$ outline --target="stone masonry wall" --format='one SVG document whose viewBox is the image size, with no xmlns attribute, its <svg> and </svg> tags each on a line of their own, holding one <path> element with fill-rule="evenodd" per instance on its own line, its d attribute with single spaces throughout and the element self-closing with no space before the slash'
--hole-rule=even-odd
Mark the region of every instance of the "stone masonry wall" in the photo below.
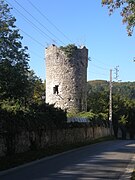
<svg viewBox="0 0 135 180">
<path fill-rule="evenodd" d="M 87 97 L 87 71 L 88 55 L 88 51 L 85 47 L 79 48 L 77 48 L 72 57 L 69 58 L 61 49 L 54 45 L 50 45 L 46 50 L 46 99 L 46 103 L 53 104 L 57 107 L 59 107 L 68 111 L 86 111 L 87 107 L 86 99 Z M 54 93 L 53 91 L 56 86 L 57 86 L 58 93 Z"/>
<path fill-rule="evenodd" d="M 101 127 L 97 126 L 93 127 L 85 126 L 84 127 L 76 128 L 57 129 L 50 131 L 52 130 L 43 131 L 41 136 L 35 132 L 34 131 L 30 132 L 22 132 L 18 135 L 16 135 L 15 140 L 15 153 L 25 152 L 29 150 L 31 145 L 31 141 L 35 143 L 36 144 L 38 148 L 45 148 L 49 146 L 55 145 L 68 144 L 75 144 L 79 142 L 87 142 L 102 137 L 108 136 L 110 135 L 110 131 L 108 127 Z M 1 135 L 0 137 L 0 156 L 4 156 L 6 151 L 5 141 Z"/>
</svg>

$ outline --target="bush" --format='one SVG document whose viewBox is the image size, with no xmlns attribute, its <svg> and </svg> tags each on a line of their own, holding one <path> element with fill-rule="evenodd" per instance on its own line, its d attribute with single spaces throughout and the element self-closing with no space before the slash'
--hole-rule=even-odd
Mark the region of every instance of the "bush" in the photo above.
<svg viewBox="0 0 135 180">
<path fill-rule="evenodd" d="M 4 109 L 0 109 L 0 129 L 1 135 L 0 133 L 1 137 L 5 140 L 4 141 L 6 148 L 5 153 L 6 155 L 10 155 L 15 153 L 15 150 L 17 138 L 16 138 L 19 133 L 23 130 L 24 124 L 24 112 L 22 111 L 15 111 L 17 112 L 12 111 L 8 111 Z"/>
<path fill-rule="evenodd" d="M 62 46 L 60 46 L 60 48 L 65 54 L 68 58 L 72 57 L 74 53 L 77 49 L 77 45 L 76 47 L 74 44 L 70 44 L 64 47 Z"/>
<path fill-rule="evenodd" d="M 41 139 L 43 131 L 43 130 L 50 129 L 52 130 L 64 127 L 67 121 L 66 114 L 67 113 L 57 107 L 56 109 L 53 105 L 49 105 L 44 103 L 45 104 L 32 104 L 27 111 L 16 109 L 15 111 L 15 108 L 11 109 L 12 108 L 5 109 L 7 108 L 2 109 L 1 107 L 0 112 L 0 134 L 4 140 L 4 141 L 6 148 L 5 155 L 10 155 L 15 153 L 16 145 L 18 140 L 17 138 L 20 133 L 24 131 L 29 132 L 30 149 L 33 150 L 38 149 L 41 144 Z M 37 135 L 38 139 L 33 138 L 33 132 Z"/>
<path fill-rule="evenodd" d="M 89 120 L 89 124 L 92 126 L 107 126 L 108 128 L 109 124 L 108 119 L 108 114 L 104 113 L 94 114 L 96 113 L 90 112 L 81 112 L 76 114 L 74 113 L 68 113 L 68 115 L 66 115 L 70 118 L 72 117 L 87 118 Z"/>
</svg>

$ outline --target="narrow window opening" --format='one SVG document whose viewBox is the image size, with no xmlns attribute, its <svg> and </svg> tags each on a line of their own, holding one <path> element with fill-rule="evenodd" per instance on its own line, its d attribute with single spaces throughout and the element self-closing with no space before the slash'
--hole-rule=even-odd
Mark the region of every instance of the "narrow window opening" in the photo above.
<svg viewBox="0 0 135 180">
<path fill-rule="evenodd" d="M 82 108 L 82 99 L 80 97 L 79 102 L 79 109 L 81 112 Z"/>
<path fill-rule="evenodd" d="M 72 98 L 68 98 L 68 101 L 72 100 L 70 99 Z"/>
<path fill-rule="evenodd" d="M 53 94 L 58 94 L 59 93 L 58 89 L 58 85 L 55 85 L 55 87 L 53 87 Z"/>
</svg>

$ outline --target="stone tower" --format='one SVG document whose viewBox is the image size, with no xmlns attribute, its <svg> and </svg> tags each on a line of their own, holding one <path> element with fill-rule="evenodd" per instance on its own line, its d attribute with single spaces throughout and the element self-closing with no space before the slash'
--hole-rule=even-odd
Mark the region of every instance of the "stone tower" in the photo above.
<svg viewBox="0 0 135 180">
<path fill-rule="evenodd" d="M 69 112 L 73 112 L 86 111 L 87 109 L 87 101 L 86 103 L 87 95 L 87 76 L 88 54 L 88 49 L 84 46 L 80 48 L 74 45 L 69 45 L 65 47 L 58 47 L 54 45 L 52 45 L 47 48 L 46 49 L 46 99 L 46 103 L 53 104 L 57 107 L 59 107 Z"/>
</svg>

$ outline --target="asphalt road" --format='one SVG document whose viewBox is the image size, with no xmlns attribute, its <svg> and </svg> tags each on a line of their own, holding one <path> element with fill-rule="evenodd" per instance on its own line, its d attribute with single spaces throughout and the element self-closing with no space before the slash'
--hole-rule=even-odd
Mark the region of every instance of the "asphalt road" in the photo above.
<svg viewBox="0 0 135 180">
<path fill-rule="evenodd" d="M 129 179 L 129 176 L 134 165 L 135 149 L 135 140 L 116 140 L 114 141 L 108 141 L 95 144 L 74 150 L 70 152 L 63 153 L 59 155 L 54 156 L 29 165 L 9 171 L 5 173 L 0 173 L 0 180 L 96 180 L 103 179 L 101 180 L 109 179 L 107 180 L 115 179 L 120 180 Z"/>
</svg>

